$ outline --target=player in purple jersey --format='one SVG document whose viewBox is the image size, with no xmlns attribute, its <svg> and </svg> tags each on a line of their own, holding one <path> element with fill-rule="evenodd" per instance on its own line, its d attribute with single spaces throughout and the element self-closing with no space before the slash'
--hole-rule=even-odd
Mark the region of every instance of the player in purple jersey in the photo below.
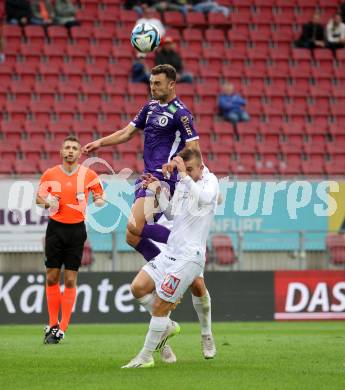
<svg viewBox="0 0 345 390">
<path fill-rule="evenodd" d="M 175 155 L 186 147 L 200 150 L 198 141 L 199 137 L 194 127 L 191 113 L 176 95 L 176 71 L 174 67 L 166 64 L 154 67 L 151 72 L 150 81 L 151 94 L 153 99 L 143 106 L 134 119 L 125 127 L 110 135 L 89 143 L 83 147 L 83 152 L 88 153 L 104 146 L 109 146 L 127 142 L 139 131 L 144 131 L 144 173 L 150 173 L 167 185 L 172 196 L 174 191 L 177 179 L 177 175 L 173 170 L 169 178 L 165 177 L 162 172 L 167 167 L 171 166 L 170 162 Z M 167 242 L 171 230 L 160 224 L 154 223 L 155 196 L 141 186 L 141 178 L 136 181 L 135 199 L 127 225 L 126 238 L 127 243 L 139 251 L 148 262 L 160 254 L 160 249 L 151 240 L 162 243 Z M 204 318 L 204 322 L 210 323 L 210 298 L 203 278 L 199 277 L 193 284 L 191 288 L 195 301 L 195 308 L 199 317 L 209 317 L 209 321 Z M 203 342 L 205 358 L 208 350 L 205 346 L 207 343 Z"/>
<path fill-rule="evenodd" d="M 173 194 L 177 177 L 174 171 L 169 178 L 163 176 L 162 167 L 169 164 L 172 158 L 186 146 L 199 149 L 198 135 L 194 127 L 191 113 L 176 95 L 175 89 L 176 81 L 176 71 L 171 65 L 159 65 L 152 69 L 150 80 L 151 93 L 153 99 L 143 106 L 137 115 L 126 127 L 108 136 L 85 145 L 83 149 L 86 153 L 96 150 L 100 147 L 114 145 L 129 141 L 138 131 L 144 131 L 144 173 L 150 173 L 165 183 L 169 187 L 171 195 Z M 141 187 L 141 178 L 136 181 L 135 199 L 127 227 L 126 237 L 127 243 L 141 253 L 148 262 L 161 251 L 149 240 L 166 243 L 170 231 L 159 224 L 153 224 L 154 198 L 151 193 Z"/>
</svg>

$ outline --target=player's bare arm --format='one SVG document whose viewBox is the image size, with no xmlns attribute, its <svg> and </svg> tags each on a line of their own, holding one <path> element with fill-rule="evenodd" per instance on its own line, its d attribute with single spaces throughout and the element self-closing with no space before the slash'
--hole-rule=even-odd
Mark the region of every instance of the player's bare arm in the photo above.
<svg viewBox="0 0 345 390">
<path fill-rule="evenodd" d="M 164 164 L 162 167 L 162 172 L 164 176 L 164 177 L 169 178 L 169 177 L 173 172 L 176 167 L 176 163 L 173 158 L 169 163 Z M 201 154 L 200 146 L 198 140 L 194 140 L 192 141 L 187 141 L 184 149 L 197 149 Z"/>
<path fill-rule="evenodd" d="M 97 140 L 87 144 L 82 148 L 82 152 L 86 154 L 90 153 L 91 151 L 95 151 L 101 147 L 115 145 L 119 144 L 124 143 L 130 140 L 139 129 L 129 123 L 127 126 L 122 129 L 117 131 L 110 135 Z"/>
</svg>

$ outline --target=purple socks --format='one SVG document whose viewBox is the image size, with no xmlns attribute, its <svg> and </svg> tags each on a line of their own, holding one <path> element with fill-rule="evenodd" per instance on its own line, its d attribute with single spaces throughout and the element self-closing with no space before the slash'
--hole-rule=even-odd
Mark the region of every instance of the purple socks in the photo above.
<svg viewBox="0 0 345 390">
<path fill-rule="evenodd" d="M 142 238 L 151 239 L 154 241 L 162 243 L 167 243 L 170 232 L 170 230 L 162 225 L 158 224 L 145 224 L 145 225 L 142 231 L 141 236 Z"/>
<path fill-rule="evenodd" d="M 142 254 L 146 261 L 149 261 L 156 257 L 160 252 L 160 249 L 152 242 L 148 239 L 143 237 L 135 248 L 136 250 Z"/>
</svg>

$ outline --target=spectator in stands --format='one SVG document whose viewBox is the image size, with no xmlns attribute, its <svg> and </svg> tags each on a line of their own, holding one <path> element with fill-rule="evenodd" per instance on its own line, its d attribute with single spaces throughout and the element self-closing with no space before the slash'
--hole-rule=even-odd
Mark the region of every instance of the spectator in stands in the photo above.
<svg viewBox="0 0 345 390">
<path fill-rule="evenodd" d="M 165 36 L 166 30 L 162 22 L 158 18 L 157 19 L 153 13 L 154 9 L 149 7 L 147 4 L 142 4 L 141 9 L 142 7 L 142 17 L 136 21 L 137 24 L 142 23 L 150 23 L 155 26 L 156 26 L 160 33 L 161 37 Z"/>
<path fill-rule="evenodd" d="M 169 1 L 158 1 L 156 5 L 154 7 L 157 11 L 161 12 L 168 11 L 178 11 L 184 13 L 182 14 L 187 14 L 188 10 L 190 7 L 187 0 L 173 0 Z"/>
<path fill-rule="evenodd" d="M 146 54 L 144 53 L 137 53 L 136 59 L 133 64 L 132 67 L 132 81 L 135 82 L 142 82 L 147 84 L 149 83 L 150 71 L 147 66 L 145 62 Z"/>
<path fill-rule="evenodd" d="M 32 12 L 32 16 L 31 23 L 34 24 L 48 26 L 46 25 L 50 25 L 53 23 L 54 15 L 54 9 L 52 5 L 50 0 L 32 0 L 31 7 Z"/>
<path fill-rule="evenodd" d="M 331 49 L 335 58 L 336 58 L 336 50 L 345 47 L 345 25 L 342 21 L 341 14 L 337 12 L 329 22 L 328 22 L 326 30 L 327 47 Z"/>
<path fill-rule="evenodd" d="M 321 48 L 325 46 L 324 28 L 320 22 L 320 12 L 315 12 L 313 16 L 311 21 L 303 25 L 302 32 L 300 38 L 295 42 L 295 46 L 299 48 L 306 48 L 312 50 L 316 48 Z"/>
<path fill-rule="evenodd" d="M 222 91 L 223 90 L 222 94 L 218 97 L 218 105 L 220 112 L 224 119 L 231 122 L 235 127 L 238 122 L 246 122 L 250 120 L 248 113 L 243 109 L 246 104 L 246 100 L 239 94 L 234 92 L 234 85 L 228 82 L 223 85 Z"/>
<path fill-rule="evenodd" d="M 188 2 L 192 7 L 192 11 L 199 12 L 205 12 L 218 13 L 222 13 L 226 18 L 229 14 L 231 10 L 227 7 L 220 5 L 215 1 L 199 0 L 189 0 Z"/>
<path fill-rule="evenodd" d="M 193 83 L 193 77 L 190 73 L 184 72 L 182 59 L 181 59 L 180 55 L 176 52 L 174 42 L 172 38 L 167 36 L 163 38 L 161 44 L 161 48 L 156 52 L 155 59 L 155 65 L 167 64 L 171 65 L 176 69 L 177 75 L 177 82 Z"/>
<path fill-rule="evenodd" d="M 139 0 L 126 0 L 123 5 L 125 10 L 126 9 L 129 10 L 134 10 L 140 17 L 143 13 L 143 11 L 142 7 L 144 4 L 151 8 L 153 6 L 158 2 L 154 0 L 141 1 Z"/>
<path fill-rule="evenodd" d="M 56 0 L 55 3 L 55 21 L 57 24 L 64 25 L 68 28 L 72 28 L 71 27 L 80 25 L 80 22 L 76 20 L 76 8 L 73 4 L 71 0 Z"/>
<path fill-rule="evenodd" d="M 16 24 L 25 25 L 29 23 L 31 19 L 32 14 L 29 0 L 6 0 L 5 6 L 6 18 L 7 23 L 12 24 Z"/>
</svg>

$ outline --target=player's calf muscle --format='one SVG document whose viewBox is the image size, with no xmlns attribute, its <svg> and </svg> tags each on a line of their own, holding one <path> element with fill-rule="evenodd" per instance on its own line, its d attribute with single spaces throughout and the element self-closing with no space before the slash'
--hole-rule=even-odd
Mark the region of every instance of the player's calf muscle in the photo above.
<svg viewBox="0 0 345 390">
<path fill-rule="evenodd" d="M 205 295 L 207 290 L 206 287 L 204 280 L 202 277 L 199 277 L 195 279 L 191 286 L 191 291 L 194 296 L 201 297 Z"/>
</svg>

